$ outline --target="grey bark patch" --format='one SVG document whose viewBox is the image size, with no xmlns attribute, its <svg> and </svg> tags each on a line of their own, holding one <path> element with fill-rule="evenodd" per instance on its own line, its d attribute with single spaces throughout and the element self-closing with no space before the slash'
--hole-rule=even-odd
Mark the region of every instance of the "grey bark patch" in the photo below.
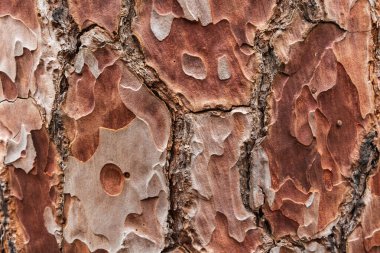
<svg viewBox="0 0 380 253">
<path fill-rule="evenodd" d="M 197 56 L 184 53 L 182 56 L 182 68 L 185 74 L 199 80 L 203 80 L 207 77 L 207 73 L 206 68 L 201 58 Z"/>
<path fill-rule="evenodd" d="M 218 76 L 220 80 L 227 80 L 231 78 L 231 73 L 228 58 L 224 55 L 218 58 L 218 67 L 217 72 L 218 70 Z"/>
<path fill-rule="evenodd" d="M 162 41 L 169 35 L 174 17 L 172 14 L 165 15 L 161 15 L 154 10 L 152 10 L 152 12 L 150 22 L 150 26 L 152 31 L 156 38 L 160 41 Z"/>
</svg>

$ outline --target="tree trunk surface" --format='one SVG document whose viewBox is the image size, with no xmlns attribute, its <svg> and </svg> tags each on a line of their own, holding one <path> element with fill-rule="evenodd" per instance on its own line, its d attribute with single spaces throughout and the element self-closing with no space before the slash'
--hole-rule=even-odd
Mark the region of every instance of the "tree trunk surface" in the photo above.
<svg viewBox="0 0 380 253">
<path fill-rule="evenodd" d="M 0 0 L 0 252 L 57 253 L 108 253 L 249 253 L 327 252 L 372 253 L 380 252 L 380 197 L 379 140 L 378 136 L 380 113 L 380 2 L 376 0 L 70 0 Z"/>
</svg>

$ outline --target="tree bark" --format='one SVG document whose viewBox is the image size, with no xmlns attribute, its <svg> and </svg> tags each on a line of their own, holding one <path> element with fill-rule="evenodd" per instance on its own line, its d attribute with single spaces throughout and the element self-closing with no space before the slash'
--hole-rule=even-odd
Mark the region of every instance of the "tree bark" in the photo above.
<svg viewBox="0 0 380 253">
<path fill-rule="evenodd" d="M 214 0 L 2 0 L 0 4 L 0 214 L 0 243 L 2 252 L 79 252 L 173 252 L 245 253 L 250 252 L 380 252 L 380 185 L 378 125 L 380 114 L 380 46 L 379 42 L 380 2 L 373 0 L 244 0 L 240 1 Z"/>
</svg>

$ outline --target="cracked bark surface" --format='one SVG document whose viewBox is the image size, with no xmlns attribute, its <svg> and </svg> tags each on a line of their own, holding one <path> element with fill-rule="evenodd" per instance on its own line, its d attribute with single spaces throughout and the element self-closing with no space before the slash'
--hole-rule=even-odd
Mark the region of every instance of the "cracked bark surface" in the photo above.
<svg viewBox="0 0 380 253">
<path fill-rule="evenodd" d="M 380 252 L 380 185 L 379 152 L 380 88 L 380 2 L 373 0 L 276 0 L 231 1 L 219 0 L 0 0 L 0 166 L 0 247 L 3 252 L 99 252 L 170 252 L 174 253 L 201 252 L 265 252 L 272 253 L 295 252 Z"/>
</svg>

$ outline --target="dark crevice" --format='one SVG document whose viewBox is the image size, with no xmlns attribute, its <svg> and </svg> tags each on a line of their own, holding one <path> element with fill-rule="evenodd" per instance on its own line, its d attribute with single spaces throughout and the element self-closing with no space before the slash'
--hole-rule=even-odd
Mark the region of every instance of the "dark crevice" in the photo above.
<svg viewBox="0 0 380 253">
<path fill-rule="evenodd" d="M 304 19 L 309 22 L 312 23 L 316 24 L 319 23 L 324 16 L 324 11 L 320 4 L 315 0 L 303 0 L 298 2 L 298 7 L 303 15 Z"/>
<path fill-rule="evenodd" d="M 252 155 L 252 151 L 256 148 L 261 145 L 262 141 L 266 137 L 270 118 L 270 97 L 272 84 L 274 77 L 279 71 L 281 64 L 279 60 L 275 54 L 274 49 L 270 42 L 274 34 L 279 30 L 285 29 L 289 24 L 295 8 L 295 4 L 291 1 L 283 1 L 279 2 L 269 23 L 265 30 L 259 30 L 255 37 L 253 49 L 260 55 L 259 75 L 253 84 L 254 87 L 250 104 L 252 111 L 253 127 L 250 139 L 245 145 L 245 150 L 243 159 L 247 160 L 247 164 L 241 175 L 241 184 L 240 184 L 243 202 L 247 210 L 253 212 L 256 217 L 256 226 L 262 228 L 271 241 L 269 244 L 264 244 L 260 247 L 262 252 L 269 252 L 276 244 L 275 240 L 272 233 L 272 229 L 263 211 L 263 206 L 254 209 L 250 204 L 250 200 L 253 190 L 251 187 L 252 182 L 250 182 L 253 171 L 255 169 Z"/>
<path fill-rule="evenodd" d="M 1 207 L 0 212 L 1 216 L 0 233 L 0 244 L 1 250 L 2 252 L 17 253 L 16 248 L 12 232 L 10 229 L 10 225 L 9 223 L 11 218 L 9 212 L 9 202 L 7 182 L 6 182 L 2 180 L 0 182 L 0 203 Z"/>
<path fill-rule="evenodd" d="M 176 134 L 175 130 L 179 128 L 179 126 L 183 124 L 183 119 L 178 119 L 173 122 L 171 130 L 171 137 L 172 145 L 169 151 L 168 166 L 166 176 L 167 174 L 169 185 L 169 203 L 168 217 L 167 221 L 169 225 L 169 233 L 166 237 L 167 242 L 167 246 L 161 252 L 168 252 L 175 248 L 179 243 L 179 238 L 176 224 L 178 217 L 178 212 L 176 209 L 176 197 L 172 190 L 175 185 L 172 172 L 173 168 L 171 167 L 174 163 L 176 156 L 176 152 L 178 152 L 176 149 Z"/>
<path fill-rule="evenodd" d="M 343 212 L 337 224 L 333 229 L 333 234 L 329 236 L 329 240 L 337 252 L 346 252 L 347 241 L 348 237 L 358 225 L 361 214 L 365 206 L 363 199 L 365 193 L 367 189 L 367 181 L 377 166 L 379 158 L 379 151 L 375 143 L 375 139 L 377 138 L 377 131 L 370 131 L 365 137 L 360 147 L 359 154 L 359 159 L 352 169 L 353 173 L 350 182 L 352 189 L 352 196 L 350 200 L 342 205 Z"/>
<path fill-rule="evenodd" d="M 168 219 L 169 227 L 170 231 L 167 237 L 168 246 L 161 252 L 169 252 L 177 247 L 181 247 L 190 252 L 197 252 L 192 245 L 193 240 L 192 235 L 195 236 L 193 232 L 186 229 L 187 225 L 190 221 L 185 218 L 184 208 L 189 207 L 193 205 L 192 199 L 194 199 L 191 192 L 188 190 L 191 186 L 190 173 L 188 170 L 188 166 L 190 162 L 190 153 L 189 151 L 190 139 L 192 135 L 190 124 L 183 116 L 178 116 L 174 122 L 172 132 L 173 144 L 170 151 L 168 173 L 169 178 L 170 200 L 170 205 Z"/>
<path fill-rule="evenodd" d="M 240 159 L 237 163 L 237 167 L 239 168 L 240 178 L 240 191 L 243 204 L 248 211 L 254 214 L 254 210 L 251 208 L 250 204 L 251 182 L 250 184 L 251 172 L 252 168 L 251 167 L 252 163 L 251 162 L 252 158 L 251 157 L 251 153 L 253 146 L 253 142 L 251 138 L 243 145 L 240 155 Z"/>
<path fill-rule="evenodd" d="M 62 74 L 54 104 L 54 108 L 52 112 L 52 118 L 49 125 L 48 131 L 52 140 L 55 144 L 60 155 L 63 161 L 67 159 L 69 152 L 69 140 L 65 134 L 65 129 L 63 121 L 62 116 L 61 106 L 65 99 L 69 84 L 65 76 Z"/>
<path fill-rule="evenodd" d="M 67 0 L 62 0 L 60 5 L 57 8 L 53 9 L 52 16 L 53 27 L 58 40 L 61 37 L 67 42 L 61 49 L 58 54 L 58 58 L 61 68 L 54 81 L 56 93 L 52 111 L 52 117 L 48 129 L 50 140 L 54 143 L 59 154 L 59 159 L 58 164 L 62 173 L 59 177 L 60 181 L 59 198 L 58 196 L 57 218 L 62 230 L 65 223 L 64 211 L 64 199 L 63 189 L 65 164 L 68 158 L 70 141 L 66 135 L 63 117 L 63 113 L 61 109 L 66 97 L 69 86 L 65 73 L 66 68 L 74 59 L 79 51 L 81 46 L 80 37 L 85 33 L 96 27 L 97 26 L 92 25 L 81 31 L 69 13 Z M 60 251 L 63 252 L 63 242 L 64 238 L 61 238 L 60 247 Z"/>
<path fill-rule="evenodd" d="M 201 114 L 211 112 L 222 112 L 227 113 L 231 112 L 236 109 L 241 108 L 252 108 L 248 105 L 237 105 L 235 106 L 231 106 L 230 108 L 226 108 L 222 106 L 217 106 L 212 108 L 208 108 L 196 111 L 191 111 L 188 113 L 197 114 Z"/>
</svg>

